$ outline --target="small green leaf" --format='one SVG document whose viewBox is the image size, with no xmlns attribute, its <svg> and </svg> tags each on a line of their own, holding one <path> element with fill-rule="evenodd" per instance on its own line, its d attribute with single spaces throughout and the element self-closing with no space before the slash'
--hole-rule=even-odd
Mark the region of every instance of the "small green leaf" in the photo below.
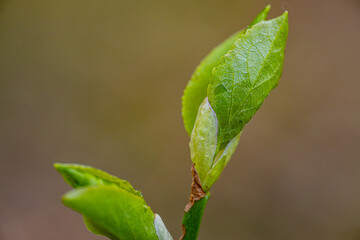
<svg viewBox="0 0 360 240">
<path fill-rule="evenodd" d="M 268 21 L 263 21 L 256 24 L 236 41 L 233 49 L 223 56 L 219 65 L 213 69 L 213 75 L 208 88 L 208 93 L 209 101 L 215 112 L 219 123 L 218 148 L 223 149 L 231 139 L 238 135 L 248 121 L 252 118 L 272 89 L 278 84 L 282 71 L 286 41 L 288 32 L 288 22 L 287 11 L 282 16 Z"/>
<path fill-rule="evenodd" d="M 201 105 L 200 105 L 195 124 L 191 135 L 191 139 L 189 145 L 190 146 L 191 158 L 199 175 L 201 181 L 203 181 L 207 173 L 210 169 L 212 165 L 216 149 L 217 137 L 217 131 L 218 125 L 216 116 L 209 103 L 207 98 L 207 96 Z"/>
<path fill-rule="evenodd" d="M 244 34 L 247 29 L 251 27 L 257 23 L 265 20 L 270 9 L 270 5 L 268 5 L 252 22 L 246 29 L 236 33 L 231 36 L 215 48 L 202 60 L 200 64 L 196 69 L 193 75 L 187 85 L 184 92 L 182 99 L 183 108 L 182 109 L 182 114 L 186 131 L 187 131 L 190 136 L 194 125 L 198 110 L 199 106 L 207 95 L 207 90 L 212 74 L 212 69 L 220 63 L 220 58 L 225 54 L 232 48 L 234 43 L 240 36 Z"/>
<path fill-rule="evenodd" d="M 92 186 L 81 188 L 71 191 L 64 195 L 63 200 L 63 204 L 82 214 L 86 220 L 87 224 L 92 230 L 101 234 L 105 232 L 109 238 L 119 240 L 137 240 L 141 239 L 158 240 L 158 237 L 156 233 L 154 221 L 154 214 L 148 206 L 144 202 L 142 198 L 116 186 L 112 185 L 103 185 L 99 186 Z"/>
<path fill-rule="evenodd" d="M 202 186 L 204 191 L 205 192 L 209 191 L 213 184 L 217 181 L 221 174 L 223 170 L 231 158 L 237 147 L 241 133 L 240 134 L 231 140 L 228 144 L 225 149 L 220 151 L 215 158 L 214 163 L 210 170 L 208 172 L 206 176 Z"/>
<path fill-rule="evenodd" d="M 159 238 L 159 240 L 173 240 L 172 236 L 171 236 L 166 227 L 161 218 L 158 214 L 155 214 L 155 226 L 156 232 Z"/>
<path fill-rule="evenodd" d="M 142 197 L 140 191 L 136 191 L 131 185 L 128 181 L 120 179 L 105 172 L 88 166 L 76 164 L 69 164 L 57 163 L 53 165 L 57 171 L 63 176 L 66 182 L 75 188 L 87 186 L 108 185 L 114 185 L 140 197 Z"/>
<path fill-rule="evenodd" d="M 118 178 L 98 169 L 87 166 L 75 164 L 64 164 L 56 163 L 54 166 L 56 169 L 72 187 L 83 190 L 84 191 L 90 187 L 103 186 L 107 186 L 124 191 L 133 196 L 136 202 L 142 201 L 142 206 L 147 206 L 140 192 L 135 190 L 127 181 Z M 109 222 L 114 220 L 114 217 L 109 217 L 109 219 L 104 219 L 108 216 L 103 214 L 103 219 L 99 218 L 93 218 L 83 213 L 84 222 L 89 231 L 95 234 L 105 236 L 111 239 L 115 239 L 124 240 L 117 237 L 111 229 L 111 225 L 116 223 L 112 223 L 105 226 L 104 227 L 103 222 Z M 101 205 L 105 204 L 105 198 L 98 197 L 97 199 L 92 198 L 93 204 Z M 70 207 L 69 196 L 73 196 L 70 193 L 64 196 L 64 204 Z M 101 208 L 93 208 L 91 213 L 101 215 L 95 211 L 102 211 Z M 125 232 L 129 225 L 125 223 L 122 227 Z M 141 216 L 132 220 L 136 221 Z M 128 197 L 129 202 L 133 200 Z M 136 224 L 142 224 L 140 221 Z M 87 202 L 83 198 L 82 201 Z M 127 216 L 131 217 L 129 214 Z"/>
</svg>

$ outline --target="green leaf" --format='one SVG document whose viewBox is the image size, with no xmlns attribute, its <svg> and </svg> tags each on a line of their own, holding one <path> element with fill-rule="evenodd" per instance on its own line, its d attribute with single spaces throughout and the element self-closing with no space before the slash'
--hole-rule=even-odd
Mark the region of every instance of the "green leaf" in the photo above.
<svg viewBox="0 0 360 240">
<path fill-rule="evenodd" d="M 215 157 L 217 146 L 218 123 L 216 116 L 209 103 L 206 97 L 199 109 L 194 128 L 193 129 L 189 146 L 190 146 L 191 158 L 201 181 L 204 192 L 208 192 L 213 184 L 217 181 L 223 170 L 233 154 L 238 144 L 241 133 L 229 142 L 225 149 L 219 151 Z"/>
<path fill-rule="evenodd" d="M 220 63 L 220 58 L 229 51 L 232 47 L 234 43 L 239 37 L 245 33 L 246 29 L 241 31 L 234 34 L 220 44 L 215 48 L 204 58 L 200 64 L 196 69 L 193 75 L 187 85 L 185 89 L 184 94 L 182 98 L 182 114 L 185 128 L 190 136 L 194 125 L 198 110 L 199 106 L 207 95 L 207 90 L 212 74 L 212 69 Z M 257 23 L 265 20 L 270 9 L 270 5 L 268 5 L 252 22 L 247 29 Z"/>
<path fill-rule="evenodd" d="M 158 214 L 155 214 L 155 226 L 156 232 L 159 238 L 159 240 L 173 240 L 172 236 L 171 236 L 166 227 L 161 218 Z"/>
<path fill-rule="evenodd" d="M 88 226 L 93 230 L 101 234 L 106 231 L 108 238 L 119 240 L 138 240 L 143 239 L 158 240 L 158 237 L 156 233 L 154 221 L 154 214 L 148 206 L 144 202 L 142 198 L 116 186 L 112 185 L 103 185 L 99 186 L 92 186 L 81 188 L 71 191 L 64 195 L 63 200 L 63 204 L 82 214 L 86 220 Z"/>
<path fill-rule="evenodd" d="M 213 75 L 208 88 L 208 93 L 209 101 L 215 112 L 219 123 L 218 145 L 219 149 L 224 148 L 230 140 L 240 133 L 246 123 L 252 118 L 272 89 L 278 84 L 282 71 L 286 41 L 288 32 L 288 22 L 287 11 L 282 16 L 268 21 L 263 21 L 256 24 L 236 41 L 233 49 L 223 56 L 219 65 L 213 69 Z"/>
<path fill-rule="evenodd" d="M 213 184 L 217 181 L 221 174 L 223 170 L 231 158 L 237 147 L 241 133 L 240 134 L 231 140 L 228 144 L 225 149 L 220 151 L 215 158 L 214 163 L 211 168 L 208 172 L 206 176 L 202 186 L 204 191 L 205 192 L 209 191 Z"/>
<path fill-rule="evenodd" d="M 142 197 L 140 191 L 136 191 L 131 185 L 128 181 L 120 179 L 105 172 L 88 166 L 76 164 L 67 164 L 57 163 L 53 165 L 57 171 L 63 176 L 65 181 L 73 187 L 75 188 L 87 186 L 108 185 L 113 185 L 123 189 L 137 196 Z"/>
<path fill-rule="evenodd" d="M 207 173 L 210 169 L 212 165 L 216 149 L 218 126 L 216 116 L 209 103 L 207 98 L 207 96 L 201 105 L 200 105 L 195 124 L 191 135 L 191 139 L 189 145 L 190 146 L 191 158 L 199 175 L 201 181 L 203 181 Z"/>
<path fill-rule="evenodd" d="M 133 196 L 133 198 L 128 197 L 129 204 L 132 204 L 133 199 L 136 206 L 141 200 L 141 209 L 145 206 L 149 209 L 140 192 L 135 190 L 127 181 L 118 178 L 98 169 L 87 166 L 75 164 L 64 164 L 56 163 L 54 166 L 59 173 L 64 177 L 65 181 L 75 188 L 85 191 L 86 189 L 98 186 L 105 186 L 112 187 L 115 197 L 117 191 L 114 189 L 118 189 L 127 193 Z M 119 239 L 112 229 L 112 225 L 116 224 L 116 222 L 111 223 L 115 218 L 111 216 L 107 219 L 108 215 L 103 214 L 102 217 L 92 217 L 87 215 L 85 210 L 78 209 L 78 211 L 83 214 L 84 222 L 89 231 L 95 234 L 105 236 L 111 239 Z M 82 201 L 84 202 L 84 207 L 86 207 L 86 201 L 92 201 L 92 204 L 100 206 L 108 203 L 109 199 L 100 197 L 89 199 L 85 199 L 87 195 L 83 195 Z M 142 216 L 130 216 L 132 215 L 126 212 L 130 209 L 122 213 L 113 213 L 118 215 L 125 214 L 139 225 L 144 224 L 138 220 L 141 220 Z M 63 200 L 65 205 L 73 208 L 71 201 L 74 199 L 68 196 L 74 196 L 74 191 L 64 196 Z M 92 214 L 99 216 L 102 214 L 95 211 L 106 211 L 106 209 L 88 207 L 88 210 L 92 209 Z M 121 231 L 129 231 L 129 223 L 127 218 L 127 224 L 123 224 Z M 150 209 L 153 220 L 154 216 Z M 147 211 L 146 214 L 149 215 L 149 211 Z M 122 198 L 126 199 L 126 195 Z M 108 189 L 108 194 L 111 194 Z M 130 239 L 129 237 L 124 239 Z M 109 222 L 105 225 L 103 224 Z"/>
</svg>

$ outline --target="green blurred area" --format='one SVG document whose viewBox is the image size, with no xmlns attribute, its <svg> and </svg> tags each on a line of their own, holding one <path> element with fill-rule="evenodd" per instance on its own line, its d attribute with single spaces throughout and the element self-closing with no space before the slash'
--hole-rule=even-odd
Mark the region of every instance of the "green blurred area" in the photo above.
<svg viewBox="0 0 360 240">
<path fill-rule="evenodd" d="M 61 205 L 60 198 L 69 188 L 52 167 L 53 162 L 76 162 L 95 166 L 130 181 L 134 187 L 141 190 L 148 204 L 160 215 L 175 238 L 181 235 L 180 224 L 189 193 L 191 179 L 190 168 L 189 139 L 183 127 L 181 115 L 181 98 L 183 89 L 198 63 L 212 48 L 234 32 L 246 26 L 257 13 L 269 2 L 272 6 L 270 17 L 278 16 L 285 9 L 289 11 L 290 29 L 283 75 L 279 85 L 245 129 L 237 151 L 214 188 L 204 218 L 199 239 L 294 240 L 360 240 L 360 99 L 359 95 L 360 83 L 359 65 L 360 61 L 360 5 L 358 0 L 253 1 L 249 0 L 149 1 L 94 0 L 82 1 L 0 0 L 0 240 L 32 239 L 43 240 L 102 239 L 87 232 L 80 216 Z"/>
</svg>

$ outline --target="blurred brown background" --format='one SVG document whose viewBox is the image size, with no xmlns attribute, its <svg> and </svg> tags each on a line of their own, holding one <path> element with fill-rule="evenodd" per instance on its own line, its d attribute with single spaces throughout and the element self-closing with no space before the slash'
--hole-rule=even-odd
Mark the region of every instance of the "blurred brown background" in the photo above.
<svg viewBox="0 0 360 240">
<path fill-rule="evenodd" d="M 191 178 L 188 143 L 189 139 L 183 127 L 181 115 L 181 96 L 186 83 L 200 60 L 216 45 L 234 32 L 246 26 L 267 3 L 272 4 L 271 18 L 277 16 L 286 8 L 290 13 L 290 29 L 283 76 L 279 86 L 266 101 L 244 132 L 238 150 L 212 191 L 213 195 L 207 207 L 199 239 L 290 240 L 360 240 L 360 46 L 360 0 L 354 0 L 256 0 L 188 0 L 176 1 L 72 0 L 54 1 L 0 0 L 0 240 L 54 240 L 103 239 L 86 231 L 81 216 L 61 205 L 60 196 L 70 189 L 52 167 L 53 162 L 76 162 L 96 166 L 129 181 L 144 194 L 146 200 L 153 210 L 161 215 L 175 239 L 180 235 L 183 209 L 188 199 Z"/>
</svg>

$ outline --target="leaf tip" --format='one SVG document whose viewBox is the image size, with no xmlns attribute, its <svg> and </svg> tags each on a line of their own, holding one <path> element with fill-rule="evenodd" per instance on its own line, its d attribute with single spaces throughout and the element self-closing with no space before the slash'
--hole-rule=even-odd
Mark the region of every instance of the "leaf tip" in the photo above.
<svg viewBox="0 0 360 240">
<path fill-rule="evenodd" d="M 72 208 L 72 203 L 73 203 L 75 199 L 77 199 L 79 195 L 79 191 L 77 190 L 72 190 L 68 192 L 62 196 L 61 200 L 64 205 L 68 207 Z"/>
<path fill-rule="evenodd" d="M 66 179 L 65 176 L 66 178 L 66 173 L 69 167 L 69 164 L 59 163 L 54 163 L 54 165 L 53 165 L 56 171 L 59 173 Z"/>
<path fill-rule="evenodd" d="M 269 4 L 264 8 L 264 12 L 268 13 L 270 11 L 271 7 L 271 5 Z"/>
<path fill-rule="evenodd" d="M 285 19 L 288 19 L 288 11 L 287 10 L 285 11 L 284 12 L 282 15 Z"/>
<path fill-rule="evenodd" d="M 60 173 L 66 168 L 67 164 L 59 163 L 54 163 L 53 166 L 56 170 L 57 171 Z"/>
<path fill-rule="evenodd" d="M 72 164 L 60 163 L 56 163 L 55 162 L 54 167 L 62 176 L 67 183 L 71 186 L 75 188 L 76 188 L 82 185 L 86 179 L 80 174 L 79 173 L 74 167 L 78 166 L 80 165 Z"/>
</svg>

